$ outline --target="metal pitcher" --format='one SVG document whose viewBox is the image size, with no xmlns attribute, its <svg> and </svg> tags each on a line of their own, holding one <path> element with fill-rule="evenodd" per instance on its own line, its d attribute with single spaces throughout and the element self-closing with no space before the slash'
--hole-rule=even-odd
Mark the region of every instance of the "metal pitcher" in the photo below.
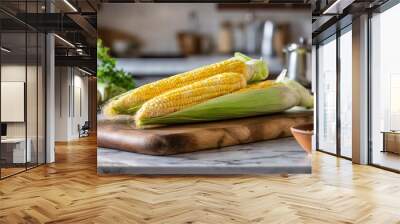
<svg viewBox="0 0 400 224">
<path fill-rule="evenodd" d="M 298 43 L 292 43 L 282 50 L 285 54 L 285 64 L 288 71 L 286 76 L 290 79 L 295 80 L 307 88 L 311 88 L 311 81 L 307 73 L 309 71 L 308 66 L 308 61 L 310 57 L 311 50 L 305 43 L 305 38 L 300 38 Z"/>
</svg>

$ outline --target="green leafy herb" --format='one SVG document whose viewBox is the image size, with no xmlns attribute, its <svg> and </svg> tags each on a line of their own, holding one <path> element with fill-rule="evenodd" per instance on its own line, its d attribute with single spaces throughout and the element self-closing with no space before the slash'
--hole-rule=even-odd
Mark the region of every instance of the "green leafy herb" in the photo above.
<svg viewBox="0 0 400 224">
<path fill-rule="evenodd" d="M 103 101 L 105 101 L 110 98 L 114 96 L 122 93 L 134 88 L 135 84 L 132 74 L 126 72 L 121 69 L 116 69 L 116 60 L 109 55 L 109 48 L 104 46 L 101 39 L 98 39 L 97 44 L 97 57 L 98 61 L 97 70 L 97 77 L 99 84 L 103 84 L 107 90 L 108 94 L 105 94 Z"/>
</svg>

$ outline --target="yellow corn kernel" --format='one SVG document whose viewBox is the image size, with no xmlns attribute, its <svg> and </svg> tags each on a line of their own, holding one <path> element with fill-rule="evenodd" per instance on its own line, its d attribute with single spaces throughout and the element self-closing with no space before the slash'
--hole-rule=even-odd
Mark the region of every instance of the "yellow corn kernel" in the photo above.
<svg viewBox="0 0 400 224">
<path fill-rule="evenodd" d="M 144 102 L 170 90 L 182 87 L 218 74 L 228 72 L 232 72 L 244 74 L 247 74 L 247 66 L 244 62 L 236 58 L 232 58 L 220 62 L 202 67 L 183 73 L 170 77 L 151 83 L 147 84 L 135 89 L 112 101 L 107 106 L 106 104 L 104 112 L 106 115 L 125 114 L 134 114 Z"/>
<path fill-rule="evenodd" d="M 273 86 L 277 84 L 274 80 L 265 80 L 267 81 L 263 81 L 255 83 L 249 85 L 245 88 L 239 90 L 236 92 L 244 92 L 255 89 L 262 89 L 267 88 Z"/>
<path fill-rule="evenodd" d="M 156 97 L 143 104 L 143 105 L 137 113 L 134 119 L 139 123 L 143 119 L 162 116 L 171 113 L 175 112 L 206 101 L 210 99 L 230 93 L 245 87 L 247 82 L 245 75 L 238 73 L 224 73 L 217 75 L 211 77 L 177 89 L 172 90 Z"/>
</svg>

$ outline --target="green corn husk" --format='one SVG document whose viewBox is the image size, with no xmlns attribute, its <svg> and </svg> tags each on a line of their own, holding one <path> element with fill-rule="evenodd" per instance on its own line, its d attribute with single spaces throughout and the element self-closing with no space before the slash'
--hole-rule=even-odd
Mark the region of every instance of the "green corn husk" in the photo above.
<svg viewBox="0 0 400 224">
<path fill-rule="evenodd" d="M 145 119 L 136 121 L 136 126 L 142 128 L 166 125 L 171 124 L 176 124 L 202 122 L 237 118 L 268 114 L 284 111 L 300 104 L 301 100 L 301 96 L 293 89 L 282 83 L 262 89 L 254 89 L 243 92 L 237 92 L 212 99 L 205 102 L 180 111 L 169 114 L 165 116 Z"/>
<path fill-rule="evenodd" d="M 248 83 L 252 83 L 261 81 L 266 79 L 269 75 L 268 63 L 261 58 L 259 59 L 254 59 L 250 57 L 239 52 L 234 53 L 234 58 L 236 58 L 246 63 L 249 72 L 251 76 L 248 81 Z"/>
<path fill-rule="evenodd" d="M 310 91 L 303 86 L 299 83 L 297 81 L 286 78 L 287 69 L 283 69 L 283 70 L 276 80 L 277 83 L 282 83 L 293 90 L 297 92 L 297 93 L 300 97 L 300 102 L 299 106 L 301 106 L 307 108 L 313 108 L 314 104 L 314 99 L 313 95 L 311 95 Z"/>
<path fill-rule="evenodd" d="M 304 107 L 309 109 L 314 107 L 314 97 L 310 94 L 309 90 L 308 90 L 299 83 L 293 80 L 286 79 L 281 82 L 284 84 L 288 87 L 297 92 L 298 95 L 299 93 L 300 98 L 300 102 L 298 106 Z"/>
</svg>

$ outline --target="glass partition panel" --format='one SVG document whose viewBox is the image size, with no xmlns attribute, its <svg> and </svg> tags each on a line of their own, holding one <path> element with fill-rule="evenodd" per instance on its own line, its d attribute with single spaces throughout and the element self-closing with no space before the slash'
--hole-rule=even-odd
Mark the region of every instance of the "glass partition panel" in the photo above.
<svg viewBox="0 0 400 224">
<path fill-rule="evenodd" d="M 318 145 L 318 149 L 321 150 L 332 153 L 336 153 L 336 97 L 337 93 L 336 88 L 336 41 L 333 36 L 332 40 L 326 43 L 319 46 L 318 51 L 318 84 L 317 88 L 318 94 L 318 140 L 317 138 Z"/>
<path fill-rule="evenodd" d="M 27 72 L 26 59 L 27 55 L 26 50 L 26 32 L 14 32 L 12 33 L 2 33 L 1 38 L 2 53 L 1 62 L 1 110 L 2 137 L 1 142 L 1 156 L 2 166 L 1 170 L 2 178 L 22 171 L 26 169 L 26 163 L 31 161 L 31 151 L 26 139 L 26 113 L 25 109 L 26 105 L 26 78 Z"/>
<path fill-rule="evenodd" d="M 0 152 L 0 178 L 4 178 L 41 164 L 45 163 L 45 88 L 45 62 L 46 58 L 45 45 L 46 43 L 45 34 L 5 13 L 0 12 L 0 16 L 3 22 L 0 25 L 0 45 L 1 49 L 0 66 L 1 95 L 0 104 L 1 137 Z M 8 8 L 13 12 L 18 12 L 20 16 L 24 16 L 24 13 L 44 13 L 45 0 L 39 1 L 12 1 L 6 2 L 0 1 L 0 6 Z"/>
<path fill-rule="evenodd" d="M 351 30 L 350 30 L 340 36 L 340 145 L 341 155 L 350 158 L 352 157 L 352 34 Z"/>
<path fill-rule="evenodd" d="M 397 170 L 400 170 L 400 101 L 398 96 L 400 95 L 400 64 L 398 59 L 398 55 L 400 51 L 400 46 L 398 42 L 400 38 L 400 33 L 396 28 L 400 19 L 400 4 L 399 4 L 379 14 L 374 15 L 371 20 L 372 37 L 371 38 L 372 42 L 371 57 L 372 61 L 371 86 L 371 109 L 370 113 L 372 125 L 371 126 L 372 153 L 371 158 L 373 164 Z"/>
<path fill-rule="evenodd" d="M 37 47 L 38 43 L 38 36 L 36 32 L 27 32 L 27 60 L 27 72 L 26 89 L 27 91 L 26 96 L 26 100 L 27 108 L 26 106 L 27 116 L 27 149 L 31 151 L 30 156 L 30 160 L 27 164 L 28 168 L 33 167 L 37 165 L 38 155 L 38 141 L 37 137 L 38 127 L 38 118 L 37 120 L 38 112 L 38 106 L 37 108 L 38 100 L 38 86 L 37 88 L 38 80 L 38 51 Z"/>
<path fill-rule="evenodd" d="M 42 164 L 45 163 L 45 125 L 45 87 L 46 89 L 45 80 L 45 62 L 46 58 L 45 45 L 45 35 L 39 32 L 38 36 L 39 40 L 38 41 L 38 74 L 37 78 L 38 102 L 37 108 L 38 130 L 37 140 L 38 152 L 38 164 Z"/>
</svg>

